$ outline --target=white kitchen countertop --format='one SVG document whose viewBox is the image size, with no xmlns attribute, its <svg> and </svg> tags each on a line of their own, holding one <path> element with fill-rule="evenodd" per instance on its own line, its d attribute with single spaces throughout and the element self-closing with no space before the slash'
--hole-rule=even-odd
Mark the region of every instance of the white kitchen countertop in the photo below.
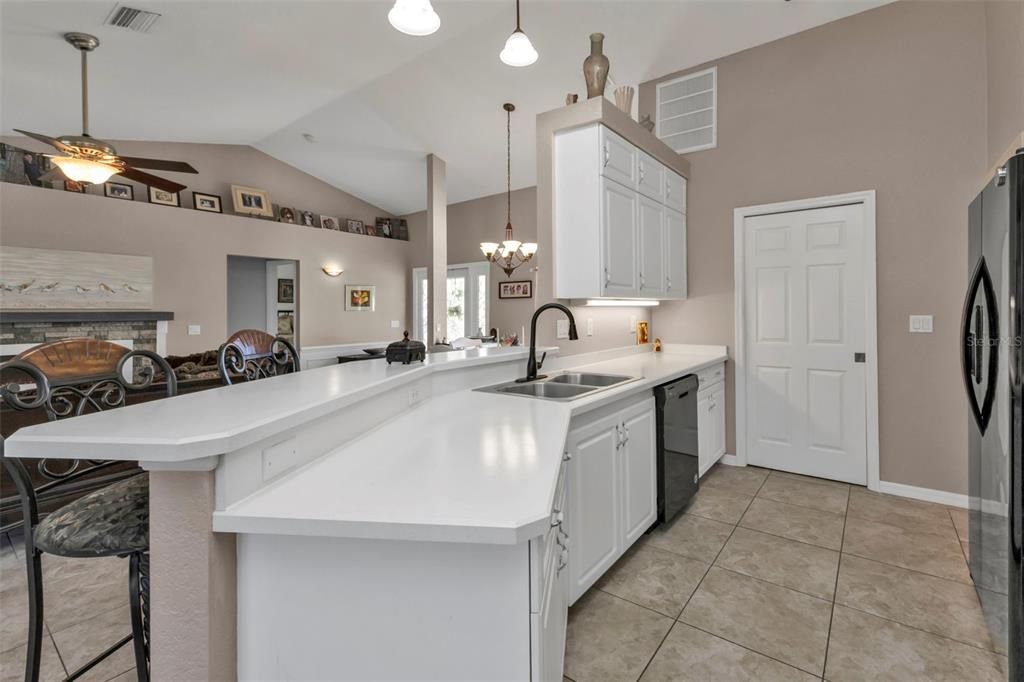
<svg viewBox="0 0 1024 682">
<path fill-rule="evenodd" d="M 7 456 L 30 458 L 58 457 L 174 463 L 196 460 L 237 450 L 274 434 L 301 425 L 355 403 L 435 373 L 489 364 L 522 360 L 525 364 L 528 348 L 485 348 L 429 354 L 423 363 L 389 365 L 383 360 L 342 364 L 127 406 L 114 410 L 21 428 L 4 442 Z M 537 349 L 553 353 L 557 348 Z"/>
<path fill-rule="evenodd" d="M 571 401 L 559 402 L 465 390 L 430 399 L 360 437 L 287 475 L 213 516 L 214 531 L 380 539 L 515 544 L 541 534 L 547 526 L 564 445 L 572 417 L 727 360 L 725 352 L 702 347 L 692 353 L 678 346 L 672 352 L 631 354 L 615 359 L 573 367 L 571 357 L 561 360 L 562 369 L 631 375 L 638 380 Z"/>
</svg>

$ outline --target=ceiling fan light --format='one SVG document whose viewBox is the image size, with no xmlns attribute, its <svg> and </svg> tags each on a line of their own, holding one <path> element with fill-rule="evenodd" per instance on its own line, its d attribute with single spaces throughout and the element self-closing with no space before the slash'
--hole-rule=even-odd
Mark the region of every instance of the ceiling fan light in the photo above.
<svg viewBox="0 0 1024 682">
<path fill-rule="evenodd" d="M 499 245 L 498 243 L 489 242 L 485 242 L 480 244 L 480 248 L 485 257 L 489 257 L 498 251 Z"/>
<path fill-rule="evenodd" d="M 408 35 L 417 36 L 425 36 L 436 32 L 440 26 L 440 17 L 433 9 L 429 0 L 396 0 L 394 5 L 388 14 L 388 20 L 395 29 Z"/>
<path fill-rule="evenodd" d="M 117 168 L 103 163 L 72 157 L 57 157 L 51 157 L 52 162 L 59 167 L 63 174 L 70 180 L 94 184 L 100 184 L 106 182 L 110 177 L 118 172 Z"/>
<path fill-rule="evenodd" d="M 522 30 L 518 29 L 509 36 L 504 47 L 499 56 L 502 62 L 513 67 L 523 67 L 531 65 L 537 61 L 538 57 L 538 53 L 525 33 Z"/>
</svg>

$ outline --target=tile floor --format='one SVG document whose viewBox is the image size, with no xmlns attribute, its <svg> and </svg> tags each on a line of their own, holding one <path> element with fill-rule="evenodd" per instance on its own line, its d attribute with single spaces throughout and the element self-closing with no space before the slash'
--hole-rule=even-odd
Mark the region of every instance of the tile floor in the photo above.
<svg viewBox="0 0 1024 682">
<path fill-rule="evenodd" d="M 45 682 L 64 679 L 68 671 L 74 670 L 130 632 L 130 620 L 128 608 L 128 560 L 115 558 L 91 559 L 71 559 L 44 555 L 44 635 L 40 679 Z M 21 545 L 5 535 L 0 535 L 0 682 L 23 680 L 28 621 L 27 594 L 24 557 Z M 113 680 L 128 682 L 136 679 L 132 649 L 126 645 L 78 679 L 94 682 Z"/>
<path fill-rule="evenodd" d="M 670 526 L 645 535 L 570 611 L 565 674 L 572 681 L 813 680 L 1005 680 L 1005 657 L 991 646 L 966 566 L 967 518 L 963 510 L 871 493 L 861 488 L 758 469 L 719 466 L 709 473 L 692 505 Z M 44 557 L 47 609 L 41 680 L 57 680 L 129 631 L 126 559 L 76 559 Z M 0 535 L 0 681 L 22 678 L 27 618 L 23 555 L 18 544 Z M 81 679 L 125 682 L 135 679 L 131 650 L 127 646 Z"/>
<path fill-rule="evenodd" d="M 645 535 L 570 611 L 565 674 L 572 681 L 799 680 L 928 680 L 1005 680 L 1005 657 L 991 645 L 967 568 L 967 514 L 962 510 L 869 492 L 864 488 L 754 468 L 716 467 L 703 481 L 695 501 L 670 526 Z"/>
</svg>

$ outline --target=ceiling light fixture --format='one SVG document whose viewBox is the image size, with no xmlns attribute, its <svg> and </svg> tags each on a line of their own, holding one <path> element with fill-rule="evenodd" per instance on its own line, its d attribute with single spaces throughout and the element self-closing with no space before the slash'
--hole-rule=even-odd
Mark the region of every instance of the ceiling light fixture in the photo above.
<svg viewBox="0 0 1024 682">
<path fill-rule="evenodd" d="M 388 14 L 388 20 L 395 29 L 408 35 L 417 36 L 424 36 L 432 34 L 440 28 L 440 17 L 433 9 L 429 0 L 395 0 L 395 4 Z"/>
<path fill-rule="evenodd" d="M 538 247 L 536 243 L 522 243 L 514 239 L 510 216 L 511 208 L 511 145 L 510 118 L 511 112 L 515 110 L 515 105 L 506 102 L 503 107 L 507 114 L 507 223 L 505 229 L 505 239 L 501 244 L 490 242 L 481 243 L 479 247 L 489 262 L 493 263 L 502 269 L 508 277 L 521 265 L 529 261 L 536 252 Z"/>
<path fill-rule="evenodd" d="M 537 61 L 538 53 L 527 36 L 520 27 L 520 17 L 519 0 L 516 0 L 516 27 L 514 32 L 509 36 L 504 47 L 499 56 L 502 62 L 513 67 L 523 67 L 531 65 Z"/>
</svg>

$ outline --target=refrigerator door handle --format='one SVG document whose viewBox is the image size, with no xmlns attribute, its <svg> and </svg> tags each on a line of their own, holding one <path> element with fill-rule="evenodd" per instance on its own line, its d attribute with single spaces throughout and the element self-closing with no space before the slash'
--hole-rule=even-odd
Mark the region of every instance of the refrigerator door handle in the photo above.
<svg viewBox="0 0 1024 682">
<path fill-rule="evenodd" d="M 961 354 L 963 378 L 972 415 L 982 434 L 986 431 L 991 415 L 994 401 L 998 366 L 998 338 L 993 344 L 988 335 L 999 330 L 995 294 L 986 262 L 982 256 L 971 278 L 964 305 L 961 329 Z M 981 384 L 986 379 L 983 399 L 979 402 L 974 383 Z M 987 373 L 983 375 L 983 351 L 985 347 L 989 348 Z M 984 293 L 985 305 L 975 304 L 979 289 Z"/>
</svg>

